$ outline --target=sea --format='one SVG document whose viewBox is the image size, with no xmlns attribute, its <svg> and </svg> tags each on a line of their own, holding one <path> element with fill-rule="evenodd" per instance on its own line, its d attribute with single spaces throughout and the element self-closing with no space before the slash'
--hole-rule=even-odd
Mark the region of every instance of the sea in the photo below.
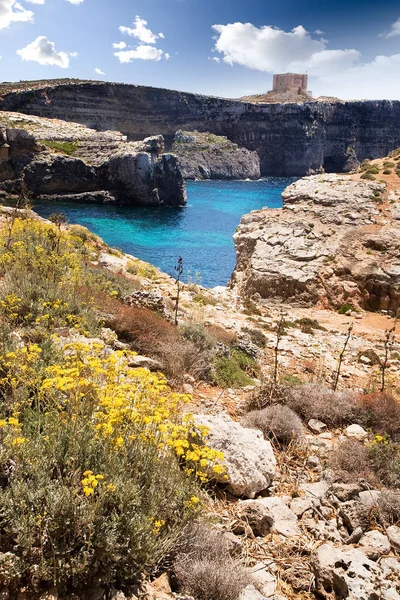
<svg viewBox="0 0 400 600">
<path fill-rule="evenodd" d="M 226 286 L 235 265 L 235 252 L 232 238 L 243 214 L 263 207 L 278 208 L 282 206 L 281 191 L 296 179 L 290 178 L 267 177 L 256 181 L 187 181 L 188 204 L 184 207 L 167 206 L 153 207 L 102 205 L 70 203 L 35 203 L 34 209 L 44 218 L 55 212 L 65 214 L 69 223 L 81 224 L 104 239 L 107 244 L 155 265 L 165 272 L 174 275 L 174 267 L 182 256 L 184 270 L 183 279 L 187 282 L 194 282 L 207 287 Z"/>
</svg>

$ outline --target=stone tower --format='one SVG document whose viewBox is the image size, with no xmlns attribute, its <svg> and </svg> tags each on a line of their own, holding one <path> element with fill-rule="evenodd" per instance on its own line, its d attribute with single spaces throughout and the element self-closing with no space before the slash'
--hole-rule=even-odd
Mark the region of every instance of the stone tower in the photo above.
<svg viewBox="0 0 400 600">
<path fill-rule="evenodd" d="M 308 75 L 306 74 L 284 73 L 286 74 L 278 74 L 274 75 L 273 80 L 273 92 L 281 93 L 306 94 L 311 95 L 311 92 L 307 91 L 308 79 Z"/>
</svg>

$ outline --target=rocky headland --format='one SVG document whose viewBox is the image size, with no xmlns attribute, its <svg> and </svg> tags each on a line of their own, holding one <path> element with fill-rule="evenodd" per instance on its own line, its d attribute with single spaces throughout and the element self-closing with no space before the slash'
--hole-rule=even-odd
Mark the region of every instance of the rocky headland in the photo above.
<svg viewBox="0 0 400 600">
<path fill-rule="evenodd" d="M 298 102 L 280 104 L 246 102 L 142 86 L 71 80 L 55 80 L 4 84 L 0 85 L 0 108 L 5 110 L 81 123 L 100 131 L 115 130 L 123 132 L 131 141 L 162 134 L 170 148 L 177 130 L 208 132 L 221 136 L 227 136 L 230 141 L 259 154 L 262 175 L 302 176 L 312 172 L 341 172 L 350 170 L 365 159 L 383 157 L 400 145 L 400 102 L 383 100 L 339 102 L 335 100 Z"/>
<path fill-rule="evenodd" d="M 370 181 L 349 175 L 322 174 L 304 178 L 290 185 L 283 193 L 284 209 L 255 211 L 243 217 L 234 238 L 238 261 L 231 281 L 244 296 L 258 295 L 263 298 L 274 298 L 282 301 L 339 308 L 346 303 L 369 310 L 390 310 L 396 312 L 400 305 L 400 257 L 399 250 L 400 228 L 400 191 L 387 186 L 384 175 L 382 181 Z"/>
<path fill-rule="evenodd" d="M 0 190 L 8 194 L 28 193 L 31 198 L 55 201 L 96 202 L 114 202 L 128 204 L 161 205 L 185 205 L 186 193 L 183 177 L 176 156 L 164 151 L 164 140 L 162 136 L 154 136 L 138 142 L 128 142 L 126 136 L 116 131 L 97 132 L 82 125 L 59 120 L 21 115 L 17 113 L 0 112 L 0 149 L 2 153 L 0 164 Z"/>
<path fill-rule="evenodd" d="M 185 179 L 257 179 L 261 177 L 260 166 L 260 160 L 257 152 L 248 150 L 240 147 L 224 137 L 208 133 L 178 131 L 175 135 L 172 151 L 178 158 Z"/>
</svg>

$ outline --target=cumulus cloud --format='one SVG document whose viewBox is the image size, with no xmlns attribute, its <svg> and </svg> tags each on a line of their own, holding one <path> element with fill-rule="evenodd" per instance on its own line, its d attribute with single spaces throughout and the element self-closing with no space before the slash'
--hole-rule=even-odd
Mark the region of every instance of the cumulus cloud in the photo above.
<svg viewBox="0 0 400 600">
<path fill-rule="evenodd" d="M 46 36 L 40 36 L 24 48 L 17 50 L 17 54 L 25 61 L 33 61 L 43 65 L 49 65 L 58 66 L 62 68 L 69 68 L 70 57 L 76 57 L 77 53 L 56 52 L 55 43 L 50 41 Z"/>
<path fill-rule="evenodd" d="M 119 42 L 117 42 L 112 44 L 112 46 L 114 49 L 118 49 L 121 50 L 127 47 L 127 44 L 123 41 Z"/>
<path fill-rule="evenodd" d="M 12 22 L 33 22 L 34 13 L 31 11 L 25 9 L 20 3 L 15 0 L 0 0 L 0 29 L 8 28 Z"/>
<path fill-rule="evenodd" d="M 400 36 L 400 16 L 391 26 L 390 31 L 386 34 L 385 34 L 382 36 L 388 39 L 396 36 Z"/>
<path fill-rule="evenodd" d="M 95 68 L 95 70 L 96 74 L 101 75 L 105 75 L 105 72 L 103 71 L 99 68 Z"/>
<path fill-rule="evenodd" d="M 217 33 L 214 50 L 222 54 L 222 61 L 230 65 L 238 64 L 249 68 L 267 72 L 273 72 L 307 70 L 310 74 L 319 75 L 327 69 L 335 71 L 350 67 L 358 60 L 360 54 L 356 49 L 327 50 L 327 41 L 322 38 L 314 38 L 301 24 L 288 32 L 271 26 L 256 27 L 250 23 L 237 23 L 224 25 L 214 25 L 213 28 Z"/>
<path fill-rule="evenodd" d="M 208 60 L 216 62 L 218 65 L 221 61 L 222 60 L 218 57 L 210 57 L 209 55 Z"/>
<path fill-rule="evenodd" d="M 148 45 L 139 45 L 136 49 L 130 50 L 123 50 L 113 53 L 118 59 L 121 63 L 129 63 L 136 59 L 157 61 L 161 60 L 163 55 L 163 51 L 152 46 Z"/>
<path fill-rule="evenodd" d="M 157 39 L 165 39 L 164 33 L 154 34 L 147 26 L 148 22 L 137 15 L 133 23 L 133 27 L 120 26 L 119 29 L 121 33 L 134 37 L 144 44 L 155 44 Z"/>
<path fill-rule="evenodd" d="M 66 0 L 72 4 L 77 5 L 81 4 L 84 0 Z"/>
<path fill-rule="evenodd" d="M 44 4 L 45 2 L 45 0 L 25 0 L 28 2 L 34 4 Z"/>
</svg>

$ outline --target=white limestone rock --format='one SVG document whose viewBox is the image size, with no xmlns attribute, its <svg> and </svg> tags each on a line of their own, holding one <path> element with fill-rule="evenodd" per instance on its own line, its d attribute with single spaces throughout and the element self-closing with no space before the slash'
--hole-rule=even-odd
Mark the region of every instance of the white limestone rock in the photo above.
<svg viewBox="0 0 400 600">
<path fill-rule="evenodd" d="M 212 475 L 216 480 L 227 484 L 230 492 L 234 495 L 240 497 L 254 498 L 256 494 L 269 488 L 275 476 L 276 462 L 271 443 L 264 439 L 262 432 L 257 430 L 244 428 L 225 414 L 213 415 L 198 414 L 193 417 L 196 424 L 207 427 L 209 431 L 207 442 L 208 446 L 222 452 L 224 456 L 225 473 L 220 475 Z"/>
<path fill-rule="evenodd" d="M 382 555 L 390 553 L 391 546 L 388 537 L 380 532 L 376 530 L 366 532 L 359 543 L 360 547 L 371 560 L 376 560 Z"/>
</svg>

